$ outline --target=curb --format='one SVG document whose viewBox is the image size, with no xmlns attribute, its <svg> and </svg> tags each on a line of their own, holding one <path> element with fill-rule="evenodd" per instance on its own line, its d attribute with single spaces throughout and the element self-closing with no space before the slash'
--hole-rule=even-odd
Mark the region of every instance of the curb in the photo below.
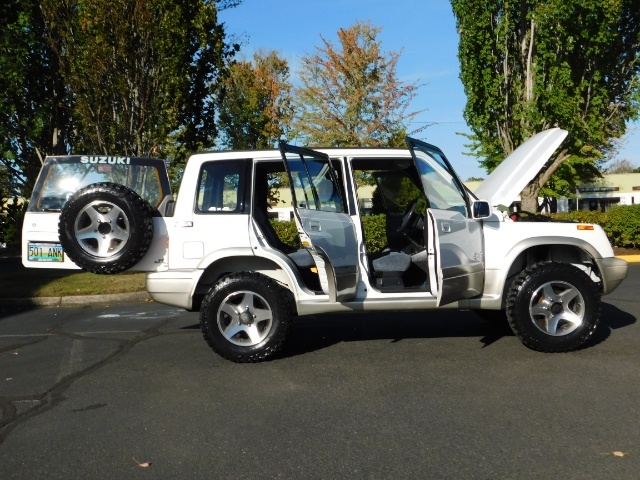
<svg viewBox="0 0 640 480">
<path fill-rule="evenodd" d="M 620 258 L 627 261 L 627 262 L 632 263 L 636 262 L 640 262 L 640 255 L 616 255 L 616 258 Z"/>
<path fill-rule="evenodd" d="M 21 298 L 0 298 L 0 307 L 49 307 L 80 306 L 94 304 L 101 304 L 145 301 L 150 298 L 148 293 L 146 291 L 139 292 L 116 294 L 94 295 L 67 296 L 63 297 L 43 297 Z"/>
<path fill-rule="evenodd" d="M 616 258 L 620 258 L 625 260 L 630 263 L 633 263 L 640 262 L 640 255 L 618 255 L 620 256 L 616 256 Z"/>
</svg>

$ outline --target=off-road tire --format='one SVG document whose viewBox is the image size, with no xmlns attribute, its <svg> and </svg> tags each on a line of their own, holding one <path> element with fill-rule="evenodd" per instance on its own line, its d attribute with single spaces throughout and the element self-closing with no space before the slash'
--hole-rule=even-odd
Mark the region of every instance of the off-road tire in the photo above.
<svg viewBox="0 0 640 480">
<path fill-rule="evenodd" d="M 246 363 L 263 361 L 272 356 L 283 347 L 290 331 L 294 314 L 292 295 L 272 279 L 261 274 L 244 272 L 227 275 L 214 284 L 204 297 L 200 316 L 202 333 L 209 346 L 222 357 L 237 363 Z"/>
<path fill-rule="evenodd" d="M 139 262 L 149 249 L 153 236 L 152 207 L 134 191 L 120 184 L 104 182 L 90 185 L 79 190 L 73 194 L 62 209 L 59 220 L 59 238 L 65 254 L 82 269 L 97 274 L 113 274 L 129 269 Z"/>
<path fill-rule="evenodd" d="M 509 289 L 506 306 L 508 321 L 513 331 L 526 347 L 543 352 L 566 352 L 582 348 L 595 332 L 599 322 L 601 310 L 601 296 L 597 284 L 591 280 L 585 272 L 571 264 L 547 261 L 532 265 L 518 275 Z"/>
</svg>

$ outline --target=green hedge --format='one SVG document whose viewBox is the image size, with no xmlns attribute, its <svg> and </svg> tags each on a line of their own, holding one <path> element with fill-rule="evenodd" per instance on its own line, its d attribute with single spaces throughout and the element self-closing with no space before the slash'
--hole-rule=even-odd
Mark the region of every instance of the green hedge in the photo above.
<svg viewBox="0 0 640 480">
<path fill-rule="evenodd" d="M 384 214 L 367 216 L 362 218 L 362 223 L 366 240 L 368 252 L 373 253 L 377 252 L 383 249 L 387 245 L 386 234 L 386 218 Z M 286 221 L 270 220 L 278 236 L 283 243 L 299 249 L 300 243 L 294 220 Z"/>
<path fill-rule="evenodd" d="M 640 248 L 640 205 L 621 205 L 613 207 L 607 212 L 581 210 L 551 215 L 553 218 L 564 220 L 571 220 L 583 223 L 591 223 L 600 225 L 605 232 L 610 242 L 613 246 L 629 248 Z"/>
<path fill-rule="evenodd" d="M 362 217 L 362 224 L 366 241 L 367 249 L 368 253 L 375 253 L 380 251 L 387 245 L 386 228 L 386 214 L 378 214 L 369 216 Z"/>
</svg>

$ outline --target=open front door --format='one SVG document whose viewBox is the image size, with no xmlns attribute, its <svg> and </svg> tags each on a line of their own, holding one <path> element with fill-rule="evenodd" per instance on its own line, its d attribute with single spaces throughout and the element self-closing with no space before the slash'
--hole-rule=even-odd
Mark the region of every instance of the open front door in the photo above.
<svg viewBox="0 0 640 480">
<path fill-rule="evenodd" d="M 442 152 L 438 148 L 411 138 L 406 138 L 420 176 L 428 202 L 425 218 L 427 226 L 427 245 L 432 293 L 437 296 L 437 305 L 443 305 L 459 300 L 473 297 L 482 293 L 484 282 L 484 248 L 481 222 L 472 218 L 469 198 L 461 182 Z"/>
<path fill-rule="evenodd" d="M 358 252 L 356 235 L 353 223 L 346 211 L 347 203 L 328 156 L 319 152 L 281 143 L 280 149 L 289 177 L 296 222 L 302 244 L 311 253 L 318 268 L 321 287 L 330 297 L 331 301 L 347 301 L 355 297 L 358 278 Z"/>
</svg>

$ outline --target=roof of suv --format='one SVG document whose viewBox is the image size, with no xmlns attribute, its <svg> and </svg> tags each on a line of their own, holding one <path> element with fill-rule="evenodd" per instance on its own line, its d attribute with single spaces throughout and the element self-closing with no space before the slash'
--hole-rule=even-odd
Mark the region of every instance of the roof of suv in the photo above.
<svg viewBox="0 0 640 480">
<path fill-rule="evenodd" d="M 324 153 L 330 156 L 365 156 L 369 158 L 374 157 L 380 157 L 397 156 L 410 157 L 411 155 L 409 150 L 405 148 L 353 147 L 326 147 L 324 148 L 312 148 L 315 150 Z M 196 158 L 206 160 L 212 160 L 223 157 L 227 159 L 248 158 L 259 159 L 282 158 L 278 149 L 259 149 L 257 150 L 228 150 L 218 151 L 200 152 L 192 154 L 190 158 Z"/>
</svg>

